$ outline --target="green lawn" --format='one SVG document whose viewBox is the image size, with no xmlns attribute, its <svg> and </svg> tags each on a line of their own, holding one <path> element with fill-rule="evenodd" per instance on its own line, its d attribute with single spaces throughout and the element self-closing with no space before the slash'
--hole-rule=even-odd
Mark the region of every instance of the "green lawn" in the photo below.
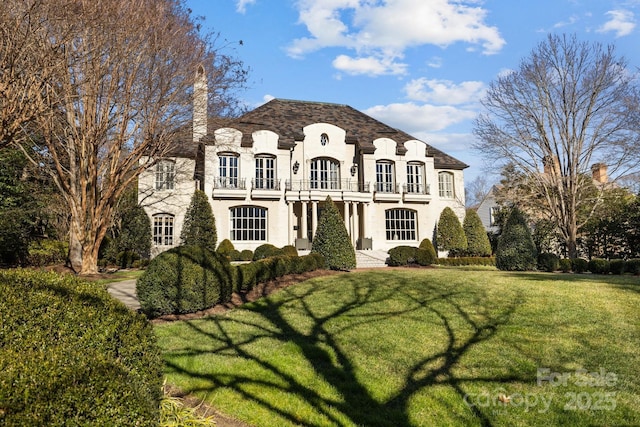
<svg viewBox="0 0 640 427">
<path fill-rule="evenodd" d="M 342 274 L 315 279 L 289 288 L 221 316 L 156 326 L 156 331 L 165 356 L 168 381 L 207 400 L 222 411 L 255 426 L 343 426 L 542 425 L 640 425 L 640 278 L 632 277 L 499 272 L 490 270 L 426 269 L 386 270 Z M 510 403 L 500 402 L 500 395 L 509 396 Z"/>
</svg>

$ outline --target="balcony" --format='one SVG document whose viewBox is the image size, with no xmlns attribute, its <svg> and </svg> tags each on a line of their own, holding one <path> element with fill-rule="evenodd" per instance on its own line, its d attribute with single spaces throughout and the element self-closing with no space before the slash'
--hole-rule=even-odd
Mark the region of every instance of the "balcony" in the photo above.
<svg viewBox="0 0 640 427">
<path fill-rule="evenodd" d="M 243 199 L 247 196 L 246 185 L 246 178 L 228 177 L 214 177 L 212 197 L 217 198 Z"/>
<path fill-rule="evenodd" d="M 287 200 L 324 200 L 327 196 L 331 196 L 333 200 L 354 201 L 371 201 L 370 187 L 369 183 L 359 183 L 357 179 L 336 179 L 334 180 L 285 180 L 285 189 L 287 193 Z"/>
<path fill-rule="evenodd" d="M 275 179 L 271 178 L 255 178 L 251 180 L 251 197 L 255 199 L 269 199 L 276 200 L 281 198 L 281 189 L 280 180 Z"/>
<path fill-rule="evenodd" d="M 406 202 L 414 202 L 423 203 L 431 201 L 430 189 L 429 185 L 413 183 L 403 185 L 403 200 Z"/>
<path fill-rule="evenodd" d="M 401 198 L 400 185 L 394 183 L 384 182 L 376 182 L 375 187 L 374 197 L 374 201 L 395 202 L 400 201 Z"/>
</svg>

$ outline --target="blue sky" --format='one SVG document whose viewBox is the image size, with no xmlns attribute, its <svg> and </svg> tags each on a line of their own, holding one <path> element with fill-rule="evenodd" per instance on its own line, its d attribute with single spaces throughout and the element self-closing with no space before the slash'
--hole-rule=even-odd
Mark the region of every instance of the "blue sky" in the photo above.
<svg viewBox="0 0 640 427">
<path fill-rule="evenodd" d="M 471 149 L 473 120 L 480 108 L 479 103 L 488 84 L 501 73 L 515 68 L 549 32 L 576 34 L 580 40 L 615 44 L 619 56 L 624 56 L 633 70 L 640 68 L 640 0 L 272 0 L 185 0 L 195 15 L 204 17 L 204 30 L 220 32 L 220 46 L 226 39 L 227 52 L 241 59 L 251 69 L 249 89 L 240 95 L 251 109 L 273 98 L 281 98 L 347 104 L 393 126 L 401 129 L 469 164 L 465 172 L 465 182 L 488 172 L 480 154 Z M 490 183 L 499 178 L 488 175 Z"/>
</svg>

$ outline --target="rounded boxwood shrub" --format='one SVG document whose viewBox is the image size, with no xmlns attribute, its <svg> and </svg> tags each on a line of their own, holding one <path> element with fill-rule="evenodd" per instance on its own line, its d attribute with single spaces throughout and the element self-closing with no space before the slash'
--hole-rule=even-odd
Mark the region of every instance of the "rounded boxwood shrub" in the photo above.
<svg viewBox="0 0 640 427">
<path fill-rule="evenodd" d="M 541 253 L 538 257 L 538 269 L 542 271 L 549 272 L 554 272 L 560 268 L 560 261 L 559 257 L 555 254 L 551 253 Z"/>
<path fill-rule="evenodd" d="M 241 251 L 239 260 L 242 261 L 251 261 L 253 258 L 254 252 L 248 249 L 246 249 Z"/>
<path fill-rule="evenodd" d="M 625 273 L 626 269 L 626 261 L 622 259 L 614 259 L 609 261 L 609 269 L 612 274 L 616 275 L 620 275 Z"/>
<path fill-rule="evenodd" d="M 296 248 L 294 246 L 290 245 L 287 245 L 281 248 L 281 250 L 282 254 L 286 256 L 291 256 L 296 257 L 298 256 L 298 252 Z"/>
<path fill-rule="evenodd" d="M 392 248 L 388 251 L 389 257 L 387 262 L 389 266 L 405 266 L 416 261 L 416 256 L 417 248 L 410 246 L 401 245 L 396 247 Z"/>
<path fill-rule="evenodd" d="M 437 259 L 437 254 L 435 249 L 432 243 L 429 239 L 426 238 L 421 241 L 419 248 L 428 251 L 427 258 L 429 261 L 430 259 L 429 264 L 434 264 Z"/>
<path fill-rule="evenodd" d="M 591 259 L 588 263 L 588 269 L 591 273 L 596 274 L 609 274 L 610 264 L 608 260 L 602 259 Z"/>
<path fill-rule="evenodd" d="M 200 246 L 180 246 L 164 252 L 153 259 L 145 271 L 138 279 L 136 285 L 137 294 L 143 312 L 152 318 L 168 314 L 190 313 L 212 307 L 218 303 L 229 301 L 233 284 L 233 270 L 226 256 L 212 251 Z"/>
<path fill-rule="evenodd" d="M 571 268 L 574 273 L 583 273 L 587 271 L 588 269 L 588 261 L 584 259 L 580 258 L 574 258 L 570 260 L 571 262 Z"/>
<path fill-rule="evenodd" d="M 572 271 L 572 264 L 570 259 L 563 258 L 565 259 L 559 259 L 559 268 L 563 273 L 567 273 Z"/>
<path fill-rule="evenodd" d="M 496 255 L 496 267 L 501 270 L 514 271 L 522 271 L 533 270 L 536 265 L 536 248 L 524 215 L 515 207 L 509 216 L 499 239 Z"/>
<path fill-rule="evenodd" d="M 86 282 L 72 276 L 31 270 L 9 270 L 0 272 L 0 344 L 0 425 L 35 426 L 65 425 L 154 426 L 158 425 L 162 382 L 162 361 L 151 326 L 143 316 L 128 309 L 120 302 L 112 298 L 102 286 Z"/>
<path fill-rule="evenodd" d="M 270 257 L 282 255 L 282 250 L 271 244 L 262 244 L 256 248 L 253 254 L 253 261 L 264 259 Z"/>
<path fill-rule="evenodd" d="M 628 260 L 627 261 L 627 272 L 628 272 L 634 275 L 640 275 L 640 259 L 630 259 Z"/>
<path fill-rule="evenodd" d="M 435 255 L 431 253 L 427 250 L 422 248 L 417 248 L 415 254 L 415 261 L 418 265 L 423 266 L 427 266 L 433 264 L 437 258 Z"/>
<path fill-rule="evenodd" d="M 217 252 L 224 255 L 230 256 L 231 252 L 235 250 L 235 248 L 232 242 L 228 239 L 223 239 L 220 243 L 217 248 L 216 251 Z"/>
</svg>

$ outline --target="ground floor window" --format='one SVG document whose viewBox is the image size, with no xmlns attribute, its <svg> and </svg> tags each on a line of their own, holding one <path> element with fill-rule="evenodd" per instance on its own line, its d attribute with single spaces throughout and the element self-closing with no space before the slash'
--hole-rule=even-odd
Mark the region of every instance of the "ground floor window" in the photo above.
<svg viewBox="0 0 640 427">
<path fill-rule="evenodd" d="M 166 246 L 173 245 L 174 239 L 174 216 L 167 214 L 157 214 L 153 216 L 153 241 L 155 245 L 164 245 Z"/>
<path fill-rule="evenodd" d="M 231 240 L 236 241 L 267 241 L 267 209 L 256 206 L 239 206 L 230 209 L 231 223 Z"/>
<path fill-rule="evenodd" d="M 404 209 L 390 209 L 385 211 L 386 233 L 386 240 L 390 241 L 395 240 L 417 240 L 417 234 L 416 213 L 414 210 Z"/>
</svg>

